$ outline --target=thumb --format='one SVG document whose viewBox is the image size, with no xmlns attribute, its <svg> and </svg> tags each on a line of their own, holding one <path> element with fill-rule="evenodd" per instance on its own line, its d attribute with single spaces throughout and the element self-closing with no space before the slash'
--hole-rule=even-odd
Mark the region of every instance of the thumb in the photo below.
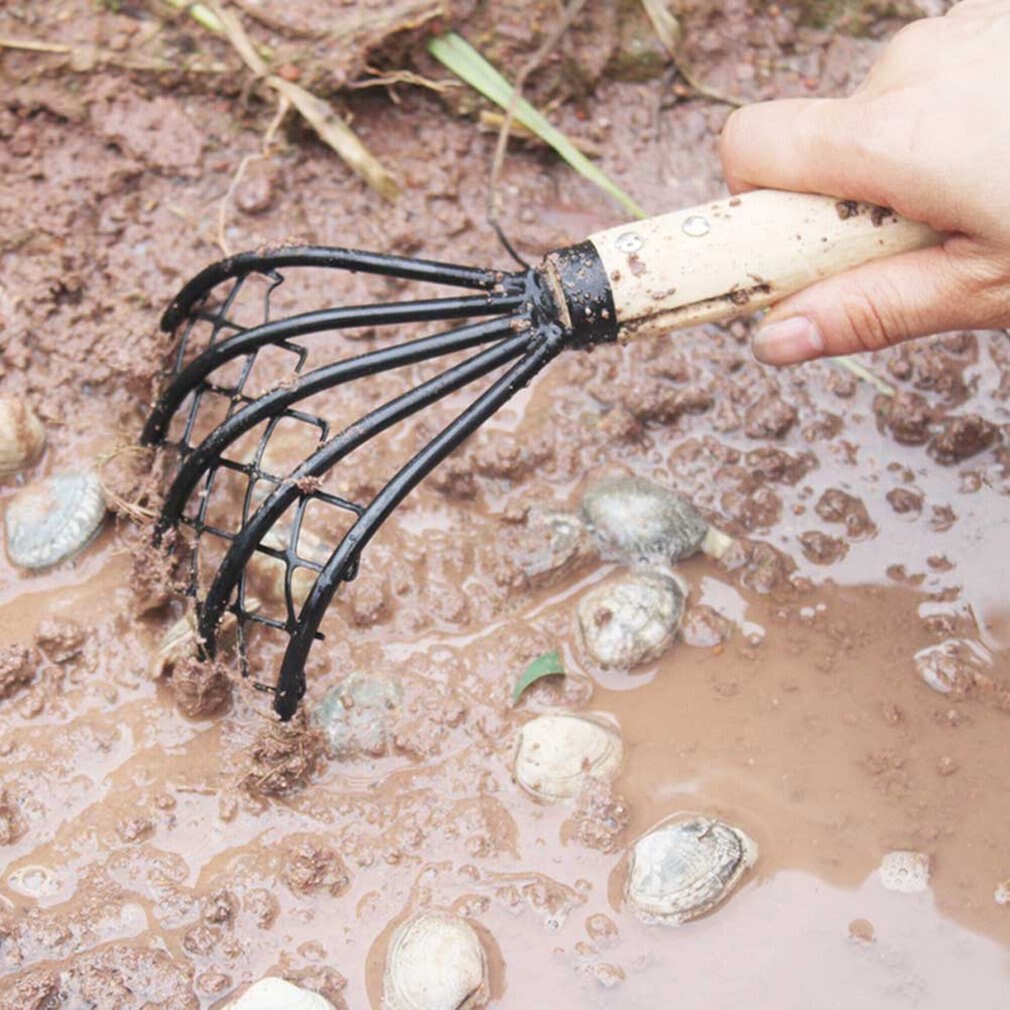
<svg viewBox="0 0 1010 1010">
<path fill-rule="evenodd" d="M 941 245 L 872 262 L 819 282 L 777 304 L 765 318 L 753 341 L 753 352 L 759 361 L 780 366 L 827 356 L 842 355 L 881 348 L 904 340 L 954 329 L 981 328 L 991 324 L 984 283 L 970 257 L 957 254 L 957 243 L 969 241 L 958 236 Z"/>
</svg>

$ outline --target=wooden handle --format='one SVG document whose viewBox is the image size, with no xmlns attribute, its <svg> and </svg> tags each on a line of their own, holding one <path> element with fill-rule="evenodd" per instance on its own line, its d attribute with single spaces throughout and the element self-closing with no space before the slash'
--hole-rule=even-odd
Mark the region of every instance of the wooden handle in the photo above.
<svg viewBox="0 0 1010 1010">
<path fill-rule="evenodd" d="M 907 220 L 884 208 L 822 196 L 762 190 L 610 229 L 590 237 L 610 280 L 622 340 L 750 312 L 776 302 L 818 280 L 875 259 L 936 244 L 942 238 L 926 225 Z"/>
</svg>

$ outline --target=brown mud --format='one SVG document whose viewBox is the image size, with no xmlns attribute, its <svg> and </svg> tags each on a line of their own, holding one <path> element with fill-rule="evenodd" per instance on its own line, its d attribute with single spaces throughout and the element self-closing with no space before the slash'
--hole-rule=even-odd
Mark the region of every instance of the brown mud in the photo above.
<svg viewBox="0 0 1010 1010">
<path fill-rule="evenodd" d="M 828 362 L 777 372 L 756 365 L 747 349 L 748 319 L 664 338 L 562 357 L 413 494 L 366 552 L 361 576 L 337 598 L 309 664 L 308 708 L 353 671 L 384 673 L 402 685 L 403 699 L 384 736 L 332 757 L 311 725 L 274 723 L 265 697 L 225 669 L 154 679 L 159 639 L 183 611 L 178 603 L 157 605 L 142 516 L 157 503 L 149 460 L 122 452 L 102 470 L 122 499 L 102 534 L 77 561 L 31 577 L 0 560 L 0 1009 L 208 1010 L 267 973 L 322 991 L 337 1008 L 378 1007 L 384 946 L 402 916 L 426 904 L 468 915 L 491 957 L 493 1006 L 632 1008 L 680 1003 L 728 1008 L 1002 1008 L 1010 987 L 1010 911 L 993 894 L 1010 875 L 1010 607 L 1002 567 L 1010 549 L 1010 344 L 1005 333 L 956 333 L 871 356 L 864 363 L 898 392 L 889 398 Z M 224 44 L 178 16 L 162 24 L 147 6 L 77 4 L 0 11 L 0 36 L 87 47 L 93 58 L 0 50 L 0 381 L 4 395 L 25 395 L 48 428 L 47 451 L 31 471 L 0 486 L 0 503 L 26 482 L 134 444 L 169 340 L 155 328 L 161 310 L 186 276 L 218 255 L 219 221 L 233 250 L 289 240 L 370 248 L 510 268 L 484 217 L 494 138 L 455 113 L 476 107 L 460 90 L 441 98 L 415 87 L 331 92 L 370 148 L 397 173 L 405 192 L 392 206 L 367 189 L 322 144 L 292 124 L 229 192 L 243 158 L 257 156 L 274 111 Z M 576 642 L 574 600 L 616 567 L 585 552 L 559 579 L 529 582 L 520 562 L 538 544 L 535 505 L 572 509 L 589 479 L 620 470 L 680 489 L 740 543 L 720 564 L 700 557 L 681 566 L 691 606 L 684 634 L 661 660 L 629 675 L 590 670 Z M 715 141 L 729 109 L 676 79 L 638 22 L 595 3 L 529 88 L 568 133 L 598 148 L 601 166 L 653 213 L 722 195 Z M 681 10 L 693 78 L 739 98 L 840 93 L 857 81 L 900 19 L 864 3 L 761 8 L 693 3 Z M 641 925 L 620 900 L 624 852 L 638 834 L 678 810 L 725 816 L 756 838 L 761 858 L 739 892 L 711 916 L 676 930 Z M 352 45 L 280 4 L 241 5 L 250 33 L 322 93 L 398 65 L 443 78 L 420 45 L 431 11 L 463 19 L 460 9 L 415 3 L 385 35 L 361 5 Z M 569 804 L 539 805 L 514 785 L 509 768 L 514 731 L 530 714 L 555 706 L 614 714 L 627 752 L 619 778 Z M 529 258 L 618 222 L 621 214 L 549 154 L 519 141 L 504 165 L 503 227 Z M 509 4 L 453 23 L 513 75 L 552 22 L 553 8 Z M 330 478 L 342 492 L 367 493 L 446 421 L 459 400 L 440 405 Z M 887 892 L 874 871 L 894 848 L 928 853 L 932 885 L 923 895 Z M 384 378 L 312 405 L 344 422 L 402 387 Z M 530 658 L 558 648 L 569 676 L 538 683 L 513 707 L 511 686 Z M 313 339 L 314 362 L 380 344 L 388 335 L 357 333 Z M 912 657 L 946 644 L 950 694 L 926 686 Z M 332 281 L 288 286 L 289 307 L 318 308 L 335 298 Z M 170 61 L 174 69 L 124 69 L 139 57 Z M 226 487 L 216 505 L 226 517 L 239 489 Z M 276 662 L 276 643 L 262 643 L 261 666 Z M 265 388 L 286 366 L 266 362 Z"/>
</svg>

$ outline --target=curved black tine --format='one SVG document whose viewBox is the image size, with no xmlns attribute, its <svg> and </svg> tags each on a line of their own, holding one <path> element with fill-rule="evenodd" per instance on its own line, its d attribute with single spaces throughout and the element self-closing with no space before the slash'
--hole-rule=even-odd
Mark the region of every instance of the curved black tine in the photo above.
<svg viewBox="0 0 1010 1010">
<path fill-rule="evenodd" d="M 209 347 L 176 375 L 162 394 L 149 416 L 141 436 L 143 445 L 157 445 L 163 441 L 172 416 L 190 393 L 215 370 L 230 360 L 266 345 L 313 333 L 362 326 L 376 326 L 417 322 L 436 321 L 473 316 L 506 314 L 521 308 L 526 293 L 504 292 L 482 296 L 431 300 L 385 305 L 352 306 L 306 313 L 269 322 L 243 331 Z"/>
<path fill-rule="evenodd" d="M 297 266 L 347 270 L 423 281 L 464 288 L 491 289 L 504 278 L 503 272 L 434 261 L 325 246 L 289 246 L 238 254 L 209 265 L 184 285 L 162 316 L 161 329 L 167 332 L 173 331 L 199 301 L 221 282 L 256 272 L 267 273 L 283 267 Z"/>
<path fill-rule="evenodd" d="M 392 425 L 488 373 L 523 353 L 537 333 L 531 329 L 508 338 L 380 406 L 337 435 L 311 455 L 279 485 L 242 527 L 231 543 L 203 602 L 199 619 L 199 632 L 209 654 L 214 655 L 214 638 L 218 624 L 246 564 L 267 532 L 294 501 L 303 495 L 299 485 L 305 478 L 319 477 L 352 451 Z"/>
<path fill-rule="evenodd" d="M 445 332 L 345 359 L 303 374 L 294 385 L 273 390 L 249 403 L 215 428 L 183 461 L 165 497 L 160 516 L 154 530 L 155 543 L 159 541 L 165 530 L 178 523 L 186 503 L 200 479 L 230 445 L 245 433 L 267 418 L 280 415 L 293 404 L 319 392 L 362 377 L 390 370 L 482 344 L 506 335 L 514 327 L 516 316 L 505 319 L 498 318 L 455 328 Z"/>
<path fill-rule="evenodd" d="M 537 374 L 544 366 L 564 348 L 568 331 L 552 324 L 541 328 L 538 339 L 522 358 L 447 426 L 388 482 L 345 534 L 318 575 L 291 634 L 277 681 L 274 708 L 284 722 L 292 717 L 305 690 L 304 666 L 322 619 L 340 583 L 356 570 L 360 554 L 381 525 L 406 496 L 443 460 Z"/>
</svg>

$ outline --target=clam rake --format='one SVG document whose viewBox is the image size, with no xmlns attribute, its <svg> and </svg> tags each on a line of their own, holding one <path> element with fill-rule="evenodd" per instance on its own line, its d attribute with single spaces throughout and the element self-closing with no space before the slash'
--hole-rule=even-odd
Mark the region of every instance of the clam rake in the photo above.
<svg viewBox="0 0 1010 1010">
<path fill-rule="evenodd" d="M 188 591 L 195 599 L 199 638 L 206 658 L 215 656 L 221 619 L 230 611 L 237 617 L 243 673 L 248 672 L 245 633 L 250 622 L 274 627 L 288 638 L 275 684 L 255 686 L 274 693 L 274 708 L 283 720 L 291 719 L 305 690 L 305 663 L 327 608 L 341 583 L 355 579 L 363 549 L 407 493 L 562 351 L 652 335 L 761 308 L 826 276 L 876 258 L 933 244 L 940 239 L 931 230 L 880 208 L 806 195 L 758 190 L 747 195 L 611 229 L 548 255 L 539 268 L 507 273 L 402 257 L 322 247 L 290 247 L 238 255 L 207 267 L 183 287 L 162 318 L 162 330 L 180 332 L 172 374 L 143 431 L 143 444 L 175 446 L 179 461 L 155 528 L 155 541 L 180 524 L 191 528 L 193 552 Z M 318 480 L 357 448 L 418 411 L 494 372 L 501 372 L 473 402 L 404 465 L 366 505 L 321 490 Z M 309 267 L 373 274 L 467 290 L 477 293 L 413 301 L 347 306 L 270 319 L 270 299 L 289 271 Z M 306 398 L 362 378 L 469 349 L 476 354 L 383 404 L 335 434 L 323 418 L 298 408 Z M 459 320 L 451 329 L 303 371 L 307 350 L 295 341 L 318 333 L 358 327 L 382 327 Z M 301 556 L 297 548 L 307 505 L 316 500 L 349 516 L 350 526 L 325 560 Z M 318 429 L 319 447 L 289 473 L 273 473 L 263 454 L 277 424 L 285 417 Z M 259 614 L 246 590 L 247 567 L 258 553 L 284 566 L 285 619 Z M 223 470 L 238 471 L 248 482 L 238 531 L 223 529 L 208 519 L 209 492 Z M 257 397 L 245 390 L 258 353 L 269 345 L 292 354 L 293 379 Z M 229 315 L 245 282 L 257 273 L 268 280 L 261 324 L 242 327 Z M 201 401 L 209 395 L 228 400 L 227 417 L 201 440 L 193 436 Z M 198 554 L 208 536 L 225 545 L 225 555 L 206 590 L 200 584 Z M 250 459 L 238 463 L 223 454 L 243 436 L 265 422 L 264 433 Z M 292 591 L 292 576 L 301 569 L 315 574 L 310 591 L 298 609 Z M 193 357 L 197 323 L 211 328 L 209 342 Z M 221 370 L 237 359 L 239 376 L 223 379 Z M 251 491 L 263 482 L 273 490 L 257 501 Z M 179 415 L 183 434 L 169 438 L 170 424 Z M 282 516 L 291 533 L 275 536 Z M 208 308 L 211 294 L 224 295 L 216 307 Z"/>
</svg>

